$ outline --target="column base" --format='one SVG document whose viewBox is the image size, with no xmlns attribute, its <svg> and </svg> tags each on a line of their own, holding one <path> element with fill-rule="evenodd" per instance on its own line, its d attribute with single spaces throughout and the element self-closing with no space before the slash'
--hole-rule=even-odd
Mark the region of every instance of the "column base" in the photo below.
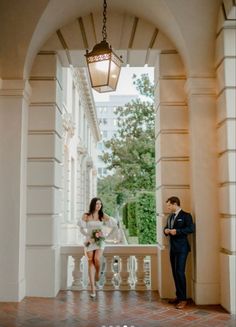
<svg viewBox="0 0 236 327">
<path fill-rule="evenodd" d="M 219 283 L 211 283 L 213 284 L 207 283 L 200 283 L 194 282 L 193 288 L 194 290 L 194 300 L 197 305 L 208 305 L 219 304 L 220 302 L 220 293 L 219 289 L 220 289 Z"/>
<path fill-rule="evenodd" d="M 25 296 L 25 279 L 23 279 L 17 284 L 18 283 L 12 283 L 8 282 L 7 284 L 5 281 L 3 285 L 0 285 L 0 302 L 20 302 Z"/>
</svg>

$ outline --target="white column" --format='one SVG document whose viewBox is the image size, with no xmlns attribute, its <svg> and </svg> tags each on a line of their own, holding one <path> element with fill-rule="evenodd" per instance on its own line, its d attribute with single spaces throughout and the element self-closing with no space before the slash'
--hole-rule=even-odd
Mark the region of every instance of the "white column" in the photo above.
<svg viewBox="0 0 236 327">
<path fill-rule="evenodd" d="M 0 260 L 1 264 L 0 275 L 0 301 L 20 301 L 25 295 L 25 238 L 26 216 L 26 167 L 27 145 L 28 104 L 30 92 L 30 87 L 28 83 L 22 80 L 0 80 L 0 136 L 1 140 L 0 155 Z"/>
<path fill-rule="evenodd" d="M 27 295 L 32 296 L 55 296 L 60 288 L 60 261 L 59 232 L 61 215 L 62 207 L 61 209 L 62 155 L 63 148 L 62 141 L 62 89 L 61 66 L 56 55 L 51 53 L 37 55 L 31 74 L 32 97 L 29 114 L 29 127 L 28 168 L 27 233 L 26 269 L 27 283 Z"/>
<path fill-rule="evenodd" d="M 219 221 L 217 179 L 217 159 L 216 116 L 216 107 L 215 78 L 188 78 L 186 85 L 186 90 L 188 94 L 189 108 L 190 129 L 191 177 L 191 188 L 193 203 L 193 210 L 195 218 L 196 227 L 195 240 L 195 248 L 194 259 L 195 263 L 194 284 L 194 299 L 197 304 L 215 304 L 219 303 L 220 289 L 219 280 L 220 276 L 219 255 Z"/>
</svg>

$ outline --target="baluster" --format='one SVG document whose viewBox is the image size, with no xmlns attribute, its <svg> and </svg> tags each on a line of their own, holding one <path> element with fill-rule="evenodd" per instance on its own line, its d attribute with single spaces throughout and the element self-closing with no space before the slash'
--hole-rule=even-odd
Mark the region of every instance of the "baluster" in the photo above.
<svg viewBox="0 0 236 327">
<path fill-rule="evenodd" d="M 82 255 L 72 255 L 72 256 L 74 260 L 74 269 L 72 273 L 73 279 L 72 285 L 71 289 L 74 290 L 79 290 L 83 289 L 82 278 L 82 273 L 80 269 L 80 262 L 82 258 Z"/>
<path fill-rule="evenodd" d="M 112 282 L 113 276 L 113 268 L 112 270 L 113 262 L 113 255 L 109 255 L 107 254 L 105 255 L 106 263 L 105 278 L 105 282 L 103 288 L 103 290 L 109 290 L 114 289 L 114 286 Z"/>
<path fill-rule="evenodd" d="M 136 273 L 137 265 L 137 261 L 136 257 L 132 255 L 132 256 L 129 257 L 128 265 L 129 269 L 129 280 L 130 286 L 133 290 L 134 289 L 136 281 Z"/>
<path fill-rule="evenodd" d="M 121 281 L 119 287 L 120 290 L 129 290 L 130 288 L 129 279 L 128 262 L 129 256 L 127 255 L 120 255 L 121 263 L 121 268 L 120 273 Z"/>
<path fill-rule="evenodd" d="M 137 261 L 137 273 L 136 271 L 137 281 L 135 287 L 136 290 L 146 290 L 147 288 L 144 280 L 145 278 L 144 264 L 144 260 L 145 256 L 143 255 L 136 255 Z"/>
</svg>

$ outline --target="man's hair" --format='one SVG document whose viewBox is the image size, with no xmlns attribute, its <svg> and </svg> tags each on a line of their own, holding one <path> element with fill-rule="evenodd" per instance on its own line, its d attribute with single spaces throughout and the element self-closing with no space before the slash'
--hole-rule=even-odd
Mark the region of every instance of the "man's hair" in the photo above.
<svg viewBox="0 0 236 327">
<path fill-rule="evenodd" d="M 166 200 L 166 203 L 170 202 L 172 204 L 177 204 L 177 206 L 180 206 L 180 199 L 178 197 L 174 196 L 171 197 Z"/>
</svg>

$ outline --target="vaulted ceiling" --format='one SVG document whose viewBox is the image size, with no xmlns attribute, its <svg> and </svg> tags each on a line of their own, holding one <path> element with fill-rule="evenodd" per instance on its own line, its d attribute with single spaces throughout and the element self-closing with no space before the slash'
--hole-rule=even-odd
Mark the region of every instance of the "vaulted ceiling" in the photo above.
<svg viewBox="0 0 236 327">
<path fill-rule="evenodd" d="M 220 0 L 107 0 L 108 8 L 108 40 L 114 48 L 121 52 L 125 62 L 134 65 L 140 65 L 146 63 L 153 64 L 156 49 L 166 50 L 177 49 L 183 60 L 188 75 L 215 75 L 215 65 L 214 60 L 217 23 L 222 1 Z M 100 39 L 101 27 L 102 0 L 39 0 L 35 1 L 23 0 L 0 0 L 0 28 L 1 32 L 0 53 L 0 77 L 5 78 L 20 78 L 29 76 L 33 61 L 39 51 L 49 49 L 53 43 L 56 49 L 66 49 L 66 55 L 61 53 L 64 65 L 70 61 L 76 65 L 82 66 L 84 50 L 87 46 L 91 48 Z M 224 7 L 227 16 L 227 5 Z M 226 4 L 230 1 L 224 0 Z"/>
<path fill-rule="evenodd" d="M 107 27 L 108 41 L 112 40 L 112 47 L 116 49 L 116 53 L 122 57 L 124 65 L 137 66 L 142 66 L 146 65 L 151 66 L 155 65 L 157 51 L 175 51 L 175 47 L 161 31 L 156 27 L 143 19 L 126 14 L 115 13 L 117 14 L 110 14 L 107 18 Z M 102 15 L 91 13 L 83 17 L 78 17 L 68 24 L 57 30 L 44 45 L 40 51 L 58 51 L 62 62 L 64 66 L 85 66 L 85 49 L 92 49 L 94 45 L 102 40 Z"/>
</svg>

